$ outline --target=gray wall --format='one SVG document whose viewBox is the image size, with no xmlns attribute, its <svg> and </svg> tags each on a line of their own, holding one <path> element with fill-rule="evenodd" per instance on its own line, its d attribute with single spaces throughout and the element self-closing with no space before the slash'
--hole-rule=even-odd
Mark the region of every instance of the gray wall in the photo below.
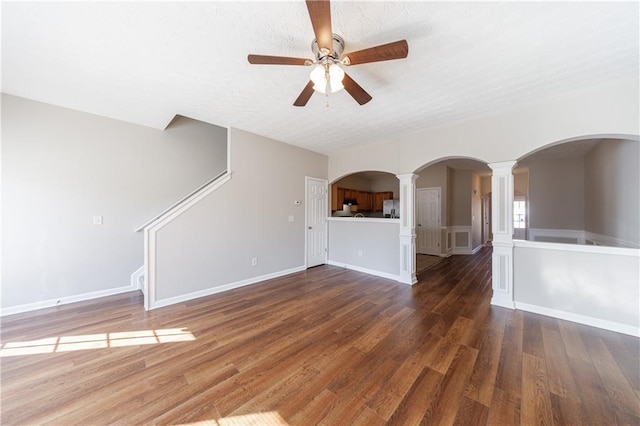
<svg viewBox="0 0 640 426">
<path fill-rule="evenodd" d="M 333 184 L 343 188 L 344 188 L 370 192 L 382 192 L 393 191 L 393 198 L 399 198 L 399 179 L 393 174 L 381 172 L 372 177 L 363 176 L 362 174 L 356 173 L 342 178 Z"/>
<path fill-rule="evenodd" d="M 584 202 L 585 198 L 584 179 L 584 160 L 582 157 L 569 159 L 532 161 L 529 165 L 529 211 L 530 217 L 529 228 L 584 230 Z"/>
<path fill-rule="evenodd" d="M 528 202 L 529 190 L 529 175 L 528 168 L 519 168 L 514 171 L 514 195 L 519 196 L 524 196 Z"/>
<path fill-rule="evenodd" d="M 336 263 L 350 265 L 390 274 L 397 276 L 399 272 L 399 223 L 372 223 L 352 219 L 341 221 L 329 221 L 329 260 Z M 358 251 L 362 251 L 362 257 L 358 257 Z"/>
<path fill-rule="evenodd" d="M 484 196 L 492 192 L 492 176 L 482 176 L 481 179 L 481 195 Z"/>
<path fill-rule="evenodd" d="M 610 237 L 639 246 L 640 244 L 640 176 L 639 172 L 640 144 L 636 141 L 613 140 L 606 140 L 601 142 L 585 156 L 585 172 L 584 176 L 585 194 L 585 229 L 593 233 Z"/>
<path fill-rule="evenodd" d="M 178 118 L 166 132 L 2 94 L 2 308 L 11 307 L 116 288 L 129 285 L 130 274 L 143 265 L 143 236 L 134 229 L 226 168 L 226 129 L 193 120 Z M 103 226 L 92 225 L 92 216 L 103 216 Z"/>
<path fill-rule="evenodd" d="M 482 210 L 481 187 L 481 182 L 480 177 L 477 173 L 472 173 L 472 184 L 471 205 L 472 209 L 471 213 L 472 225 L 472 248 L 476 248 L 482 244 L 481 238 L 482 230 Z"/>
<path fill-rule="evenodd" d="M 328 158 L 326 156 L 236 129 L 231 129 L 231 180 L 205 198 L 157 233 L 157 299 L 161 300 L 210 289 L 248 279 L 305 266 L 305 176 L 326 179 Z M 252 268 L 250 260 L 255 257 L 259 263 Z M 288 222 L 288 215 L 294 215 L 295 222 Z M 302 200 L 302 205 L 294 205 L 295 200 Z"/>
<path fill-rule="evenodd" d="M 357 173 L 350 175 L 343 178 L 333 184 L 338 186 L 338 187 L 356 190 L 364 191 L 368 192 L 372 190 L 371 187 L 371 183 L 370 179 Z"/>
<path fill-rule="evenodd" d="M 640 297 L 640 287 L 638 280 L 640 273 L 640 266 L 637 255 L 628 256 L 535 248 L 514 247 L 514 301 L 626 325 L 637 329 L 640 319 L 638 304 Z"/>
<path fill-rule="evenodd" d="M 395 175 L 391 174 L 380 174 L 371 180 L 371 192 L 393 192 L 393 199 L 399 199 L 399 179 Z"/>
<path fill-rule="evenodd" d="M 451 174 L 450 189 L 451 199 L 449 202 L 450 215 L 451 221 L 450 225 L 455 226 L 472 226 L 471 216 L 472 212 L 472 172 L 469 170 L 460 170 L 454 169 Z"/>
</svg>

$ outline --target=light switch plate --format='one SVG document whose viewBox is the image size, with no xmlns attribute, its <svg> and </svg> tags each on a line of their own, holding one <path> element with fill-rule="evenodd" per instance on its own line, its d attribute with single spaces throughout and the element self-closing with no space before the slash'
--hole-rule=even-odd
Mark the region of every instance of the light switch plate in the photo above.
<svg viewBox="0 0 640 426">
<path fill-rule="evenodd" d="M 102 225 L 103 223 L 103 216 L 93 216 L 93 224 L 96 225 Z"/>
</svg>

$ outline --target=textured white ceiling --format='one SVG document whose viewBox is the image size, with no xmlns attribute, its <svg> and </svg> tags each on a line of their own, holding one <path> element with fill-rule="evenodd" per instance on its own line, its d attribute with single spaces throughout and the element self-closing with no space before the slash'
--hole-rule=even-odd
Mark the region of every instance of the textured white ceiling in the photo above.
<svg viewBox="0 0 640 426">
<path fill-rule="evenodd" d="M 140 2 L 2 3 L 2 92 L 157 128 L 164 128 L 176 113 L 222 126 L 232 126 L 327 154 L 424 128 L 511 108 L 569 91 L 622 78 L 639 78 L 639 26 L 638 3 L 588 2 L 548 3 L 498 2 L 469 3 L 451 2 L 332 2 L 333 31 L 346 39 L 346 52 L 402 39 L 409 41 L 408 59 L 348 67 L 347 71 L 374 99 L 361 107 L 344 91 L 329 96 L 329 108 L 323 95 L 314 94 L 305 109 L 291 106 L 308 80 L 309 67 L 248 65 L 246 57 L 251 53 L 311 58 L 312 29 L 304 2 Z"/>
</svg>

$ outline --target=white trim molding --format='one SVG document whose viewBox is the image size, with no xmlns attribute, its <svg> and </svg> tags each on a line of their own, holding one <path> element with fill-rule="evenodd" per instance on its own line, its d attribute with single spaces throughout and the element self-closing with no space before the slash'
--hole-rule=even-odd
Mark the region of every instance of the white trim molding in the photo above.
<svg viewBox="0 0 640 426">
<path fill-rule="evenodd" d="M 452 245 L 450 250 L 453 255 L 471 255 L 477 253 L 482 248 L 482 244 L 476 247 L 473 247 L 472 234 L 472 226 L 452 226 L 448 228 L 450 241 L 446 241 Z M 458 246 L 458 236 L 465 236 L 461 239 L 466 242 Z M 447 253 L 449 250 L 447 247 Z"/>
<path fill-rule="evenodd" d="M 401 283 L 406 284 L 413 285 L 410 283 L 405 283 L 400 280 L 400 276 L 384 272 L 362 267 L 358 266 L 335 261 L 329 260 L 328 265 L 346 268 L 347 269 L 372 275 L 397 281 Z"/>
<path fill-rule="evenodd" d="M 625 334 L 637 337 L 640 337 L 640 328 L 624 324 L 578 314 L 546 307 L 519 302 L 515 302 L 515 308 L 524 311 L 538 314 L 573 322 Z"/>
<path fill-rule="evenodd" d="M 593 245 L 626 248 L 640 248 L 640 245 L 632 243 L 628 241 L 617 238 L 599 234 L 587 231 L 583 231 L 585 232 L 585 240 L 593 244 Z"/>
<path fill-rule="evenodd" d="M 144 274 L 145 278 L 143 287 L 145 310 L 149 310 L 157 307 L 158 302 L 155 289 L 156 281 L 156 264 L 157 260 L 156 245 L 156 236 L 158 232 L 174 220 L 231 179 L 231 174 L 228 170 L 224 175 L 201 190 L 192 197 L 186 200 L 180 205 L 170 211 L 164 216 L 157 219 L 148 226 L 144 228 L 144 251 L 145 267 Z"/>
<path fill-rule="evenodd" d="M 492 219 L 493 241 L 492 266 L 492 286 L 493 292 L 491 304 L 514 309 L 513 276 L 513 213 L 514 187 L 513 168 L 516 164 L 515 160 L 505 162 L 487 164 L 492 170 Z"/>
<path fill-rule="evenodd" d="M 131 287 L 134 288 L 141 290 L 141 291 L 144 290 L 144 281 L 145 277 L 144 272 L 144 265 L 139 268 L 139 269 L 132 273 L 130 279 Z"/>
<path fill-rule="evenodd" d="M 640 257 L 640 249 L 636 248 L 617 247 L 594 245 L 585 245 L 566 243 L 561 243 L 543 242 L 519 240 L 514 240 L 514 247 L 537 248 L 549 250 L 554 250 L 604 254 L 627 256 L 633 256 Z"/>
<path fill-rule="evenodd" d="M 441 237 L 444 236 L 444 243 L 443 248 L 440 255 L 442 257 L 448 257 L 453 255 L 453 237 L 452 232 L 450 228 L 446 226 L 441 226 Z"/>
<path fill-rule="evenodd" d="M 350 217 L 332 217 L 327 218 L 328 221 L 345 222 L 371 223 L 383 223 L 400 224 L 400 218 L 385 218 L 363 217 L 356 217 L 358 218 Z"/>
<path fill-rule="evenodd" d="M 589 231 L 583 230 L 553 229 L 541 228 L 530 228 L 528 241 L 537 242 L 568 244 L 574 244 L 596 246 L 602 246 L 626 248 L 640 248 L 637 244 L 617 238 L 594 233 Z"/>
<path fill-rule="evenodd" d="M 417 283 L 416 268 L 416 243 L 415 220 L 415 207 L 416 189 L 415 182 L 419 175 L 412 173 L 408 174 L 395 175 L 400 181 L 399 185 L 400 197 L 400 229 L 399 233 L 400 255 L 399 281 L 403 283 L 412 285 Z"/>
<path fill-rule="evenodd" d="M 78 302 L 87 301 L 93 299 L 129 292 L 136 291 L 138 288 L 131 285 L 122 287 L 114 288 L 81 294 L 45 300 L 22 305 L 13 306 L 0 309 L 0 316 L 4 316 L 27 312 L 45 308 L 47 308 Z"/>
<path fill-rule="evenodd" d="M 149 310 L 154 309 L 203 297 L 238 288 L 255 284 L 268 280 L 299 272 L 306 271 L 305 265 L 272 273 L 235 282 L 222 285 L 198 291 L 169 298 L 155 301 Z"/>
</svg>

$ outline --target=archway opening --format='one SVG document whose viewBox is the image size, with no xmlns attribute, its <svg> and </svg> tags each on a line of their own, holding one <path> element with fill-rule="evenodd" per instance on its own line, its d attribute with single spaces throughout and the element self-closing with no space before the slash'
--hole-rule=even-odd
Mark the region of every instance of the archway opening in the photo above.
<svg viewBox="0 0 640 426">
<path fill-rule="evenodd" d="M 515 203 L 524 200 L 524 215 L 516 218 L 516 205 L 514 204 L 514 239 L 553 243 L 597 245 L 620 247 L 640 247 L 640 193 L 637 188 L 640 181 L 640 144 L 637 140 L 590 138 L 555 144 L 529 154 L 520 159 L 514 171 L 514 196 Z"/>
<path fill-rule="evenodd" d="M 356 215 L 365 217 L 380 218 L 394 218 L 399 217 L 399 209 L 397 205 L 399 196 L 399 182 L 397 177 L 391 173 L 378 171 L 363 171 L 344 176 L 331 184 L 331 215 L 337 217 L 352 217 Z"/>
<path fill-rule="evenodd" d="M 417 170 L 415 211 L 416 223 L 416 273 L 422 272 L 435 264 L 435 259 L 458 254 L 474 254 L 487 242 L 491 240 L 491 227 L 490 223 L 491 211 L 491 169 L 482 161 L 471 158 L 445 158 L 426 164 Z"/>
</svg>

